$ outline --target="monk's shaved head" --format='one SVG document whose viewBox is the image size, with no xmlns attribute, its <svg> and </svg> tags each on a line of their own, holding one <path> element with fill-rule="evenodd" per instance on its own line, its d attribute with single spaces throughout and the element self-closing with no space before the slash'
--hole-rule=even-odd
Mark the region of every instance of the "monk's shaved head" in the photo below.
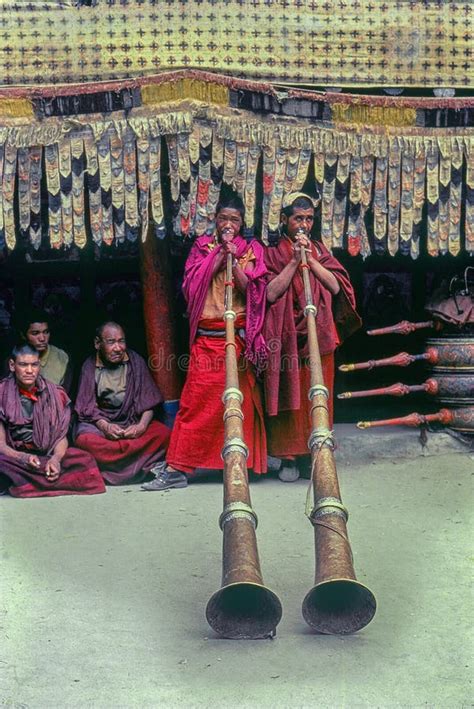
<svg viewBox="0 0 474 709">
<path fill-rule="evenodd" d="M 118 323 L 116 321 L 108 320 L 109 321 L 105 321 L 99 325 L 96 329 L 95 334 L 96 338 L 102 338 L 104 330 L 108 326 L 122 330 L 122 332 L 124 332 L 123 327 Z"/>
</svg>

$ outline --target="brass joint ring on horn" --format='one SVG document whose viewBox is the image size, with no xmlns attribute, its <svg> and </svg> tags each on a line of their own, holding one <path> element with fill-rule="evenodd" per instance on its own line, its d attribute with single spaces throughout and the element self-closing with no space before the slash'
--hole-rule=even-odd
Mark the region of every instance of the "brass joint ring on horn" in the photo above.
<svg viewBox="0 0 474 709">
<path fill-rule="evenodd" d="M 305 306 L 304 311 L 305 316 L 308 316 L 306 315 L 311 314 L 315 316 L 316 318 L 317 312 L 317 308 L 313 304 L 309 304 Z"/>
<path fill-rule="evenodd" d="M 224 320 L 229 320 L 227 319 L 234 320 L 236 319 L 236 313 L 234 310 L 230 309 L 229 310 L 225 310 L 224 315 Z"/>
<path fill-rule="evenodd" d="M 310 451 L 315 447 L 319 449 L 326 446 L 334 450 L 335 447 L 334 432 L 328 429 L 316 429 L 312 431 L 312 432 L 308 440 L 308 447 Z"/>
<path fill-rule="evenodd" d="M 219 525 L 221 530 L 223 530 L 226 523 L 234 519 L 246 519 L 251 522 L 256 530 L 258 523 L 257 515 L 251 507 L 242 501 L 237 501 L 227 504 L 225 507 L 219 518 Z"/>
<path fill-rule="evenodd" d="M 236 452 L 240 453 L 246 457 L 244 458 L 248 458 L 249 453 L 249 449 L 245 443 L 242 439 L 238 437 L 234 437 L 225 442 L 221 454 L 222 459 L 225 459 L 226 455 L 232 452 Z"/>
<path fill-rule="evenodd" d="M 310 519 L 312 522 L 318 518 L 326 515 L 333 514 L 343 518 L 347 523 L 349 515 L 347 509 L 338 498 L 332 497 L 324 497 L 317 500 L 310 515 Z"/>
<path fill-rule="evenodd" d="M 328 388 L 323 385 L 317 385 L 311 386 L 308 392 L 308 398 L 310 401 L 318 395 L 322 395 L 326 397 L 326 399 L 329 399 L 329 392 Z"/>
<path fill-rule="evenodd" d="M 244 419 L 244 415 L 240 408 L 234 407 L 230 407 L 225 410 L 223 417 L 224 422 L 229 418 L 233 416 L 235 416 L 239 418 L 243 421 Z"/>
<path fill-rule="evenodd" d="M 228 399 L 231 398 L 237 399 L 241 404 L 244 398 L 242 393 L 239 388 L 233 387 L 228 387 L 223 393 L 222 397 L 222 401 L 225 405 Z"/>
</svg>

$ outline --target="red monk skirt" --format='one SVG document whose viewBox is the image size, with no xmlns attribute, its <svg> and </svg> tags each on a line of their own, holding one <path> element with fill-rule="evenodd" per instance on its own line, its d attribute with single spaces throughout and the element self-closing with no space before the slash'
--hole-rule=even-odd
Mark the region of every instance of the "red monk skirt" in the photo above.
<svg viewBox="0 0 474 709">
<path fill-rule="evenodd" d="M 268 453 L 273 456 L 285 459 L 292 459 L 296 456 L 309 455 L 308 442 L 311 431 L 311 403 L 308 398 L 308 393 L 310 386 L 310 371 L 308 365 L 302 365 L 299 372 L 300 378 L 300 397 L 301 405 L 299 410 L 283 411 L 276 416 L 267 417 Z M 329 391 L 329 400 L 328 404 L 329 414 L 329 424 L 332 428 L 333 418 L 334 361 L 334 354 L 330 353 L 321 357 L 322 369 L 324 382 Z"/>
<path fill-rule="evenodd" d="M 2 488 L 7 489 L 10 495 L 20 498 L 43 497 L 95 494 L 105 492 L 105 484 L 93 458 L 87 453 L 74 447 L 69 447 L 61 462 L 61 474 L 56 481 L 51 481 L 46 478 L 44 471 L 44 466 L 48 458 L 40 455 L 41 470 L 32 470 L 20 462 L 4 456 L 0 456 L 0 474 L 2 478 L 1 484 Z"/>
<path fill-rule="evenodd" d="M 163 424 L 154 420 L 149 425 L 143 435 L 137 438 L 131 439 L 109 440 L 93 424 L 81 424 L 81 429 L 85 431 L 77 436 L 75 445 L 80 448 L 89 452 L 95 459 L 102 475 L 106 482 L 111 485 L 117 485 L 142 482 L 155 464 L 163 459 L 171 430 Z"/>
<path fill-rule="evenodd" d="M 221 453 L 224 442 L 224 432 L 222 395 L 225 389 L 225 337 L 198 336 L 191 349 L 190 365 L 180 401 L 180 407 L 174 425 L 166 458 L 168 464 L 188 474 L 192 474 L 196 468 L 223 469 Z M 239 367 L 239 386 L 243 396 L 242 410 L 244 415 L 243 426 L 243 437 L 250 451 L 246 466 L 258 475 L 267 471 L 267 453 L 261 396 L 254 374 L 241 355 L 244 346 L 241 338 L 236 338 L 237 352 Z"/>
</svg>

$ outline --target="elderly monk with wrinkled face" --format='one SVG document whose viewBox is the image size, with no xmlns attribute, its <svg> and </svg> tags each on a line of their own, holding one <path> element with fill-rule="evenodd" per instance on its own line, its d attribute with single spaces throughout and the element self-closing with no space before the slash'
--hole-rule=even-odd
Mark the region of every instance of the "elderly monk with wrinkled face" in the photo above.
<svg viewBox="0 0 474 709">
<path fill-rule="evenodd" d="M 75 409 L 78 417 L 78 424 L 76 432 L 76 446 L 90 452 L 95 459 L 107 484 L 115 485 L 143 481 L 157 463 L 163 458 L 168 442 L 170 431 L 165 425 L 154 419 L 154 410 L 162 401 L 162 396 L 154 382 L 143 358 L 127 346 L 125 334 L 121 326 L 114 322 L 105 322 L 97 330 L 94 343 L 95 354 L 87 359 L 82 369 Z"/>
<path fill-rule="evenodd" d="M 64 389 L 41 376 L 40 352 L 30 346 L 24 344 L 15 347 L 9 360 L 10 376 L 0 382 L 0 488 L 16 497 L 35 497 L 100 493 L 105 491 L 105 486 L 94 459 L 87 453 L 76 448 L 68 447 L 67 434 L 71 416 L 70 401 Z"/>
</svg>

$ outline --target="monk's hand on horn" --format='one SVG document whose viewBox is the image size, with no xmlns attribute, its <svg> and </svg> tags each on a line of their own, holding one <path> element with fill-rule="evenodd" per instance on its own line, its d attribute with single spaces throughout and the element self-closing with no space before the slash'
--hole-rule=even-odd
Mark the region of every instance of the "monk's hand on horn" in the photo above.
<svg viewBox="0 0 474 709">
<path fill-rule="evenodd" d="M 299 231 L 295 236 L 295 243 L 299 249 L 302 245 L 306 249 L 304 250 L 309 251 L 310 247 L 310 241 L 306 233 L 302 231 Z"/>
</svg>

